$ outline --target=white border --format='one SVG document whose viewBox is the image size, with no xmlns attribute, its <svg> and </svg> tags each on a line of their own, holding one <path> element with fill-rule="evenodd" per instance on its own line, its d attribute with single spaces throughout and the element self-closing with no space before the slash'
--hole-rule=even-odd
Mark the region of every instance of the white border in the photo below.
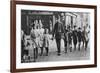
<svg viewBox="0 0 100 73">
<path fill-rule="evenodd" d="M 94 64 L 94 10 L 92 9 L 76 8 L 72 8 L 66 7 L 67 8 L 63 7 L 58 7 L 44 6 L 29 5 L 16 5 L 16 67 L 17 69 L 28 68 L 33 68 L 46 67 L 61 66 L 68 66 L 79 65 Z M 91 31 L 90 35 L 91 33 L 90 38 L 90 43 L 91 41 L 90 48 L 90 60 L 86 60 L 76 61 L 65 61 L 61 62 L 63 61 L 57 62 L 47 62 L 33 63 L 21 63 L 21 47 L 19 46 L 21 46 L 20 42 L 21 44 L 20 38 L 21 40 L 21 33 L 20 35 L 21 31 L 21 9 L 30 10 L 41 10 L 45 11 L 43 10 L 48 11 L 64 11 L 79 12 L 89 12 L 90 14 L 90 19 L 91 23 L 90 21 L 91 30 L 89 31 Z"/>
</svg>

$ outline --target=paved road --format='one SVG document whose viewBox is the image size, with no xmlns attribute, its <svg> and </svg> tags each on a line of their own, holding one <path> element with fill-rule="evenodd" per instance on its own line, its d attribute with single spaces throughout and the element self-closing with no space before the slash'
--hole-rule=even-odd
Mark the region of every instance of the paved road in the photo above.
<svg viewBox="0 0 100 73">
<path fill-rule="evenodd" d="M 75 52 L 73 48 L 73 50 L 71 53 L 68 49 L 68 53 L 65 54 L 64 51 L 64 43 L 62 39 L 61 44 L 61 54 L 62 55 L 58 56 L 56 51 L 57 51 L 56 43 L 54 39 L 53 42 L 51 39 L 50 41 L 49 54 L 48 56 L 45 56 L 45 49 L 44 51 L 44 55 L 42 56 L 38 56 L 37 62 L 42 62 L 55 61 L 63 61 L 76 60 L 85 60 L 89 59 L 89 53 L 90 55 L 89 47 L 86 52 L 84 49 L 81 49 L 80 51 L 76 50 Z"/>
</svg>

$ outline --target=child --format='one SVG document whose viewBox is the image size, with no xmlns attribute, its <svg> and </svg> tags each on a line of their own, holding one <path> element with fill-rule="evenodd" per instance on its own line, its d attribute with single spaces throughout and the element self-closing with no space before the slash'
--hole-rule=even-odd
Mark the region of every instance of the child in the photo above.
<svg viewBox="0 0 100 73">
<path fill-rule="evenodd" d="M 43 47 L 45 48 L 46 52 L 46 56 L 48 56 L 49 48 L 49 38 L 48 29 L 46 27 L 44 34 Z"/>
<path fill-rule="evenodd" d="M 65 49 L 65 53 L 67 53 L 67 52 L 68 47 L 67 49 L 68 44 L 67 46 L 68 42 L 68 29 L 66 27 L 65 25 L 65 27 L 64 38 L 64 43 Z"/>
<path fill-rule="evenodd" d="M 72 51 L 72 30 L 70 29 L 70 25 L 68 28 L 68 46 L 70 50 L 71 53 Z"/>
<path fill-rule="evenodd" d="M 28 40 L 30 36 L 28 36 L 26 35 L 24 39 L 24 49 L 23 53 L 24 53 L 23 57 L 23 61 L 26 62 L 30 61 L 29 60 L 29 48 L 30 44 L 29 40 Z"/>
<path fill-rule="evenodd" d="M 26 43 L 24 52 L 25 53 L 23 57 L 24 61 L 24 62 L 28 62 L 29 60 L 29 48 L 30 44 L 27 40 L 27 45 Z"/>
<path fill-rule="evenodd" d="M 44 32 L 43 25 L 41 20 L 39 20 L 39 46 L 41 50 L 41 52 L 40 56 L 44 55 L 43 54 L 43 36 Z"/>
<path fill-rule="evenodd" d="M 33 44 L 33 49 L 34 61 L 35 62 L 37 58 L 38 54 L 38 46 L 37 42 L 38 44 L 37 39 L 38 34 L 37 33 L 36 26 L 37 25 L 33 24 L 33 28 L 32 28 L 31 32 L 30 36 L 31 34 L 31 39 L 33 43 L 32 46 Z"/>
</svg>

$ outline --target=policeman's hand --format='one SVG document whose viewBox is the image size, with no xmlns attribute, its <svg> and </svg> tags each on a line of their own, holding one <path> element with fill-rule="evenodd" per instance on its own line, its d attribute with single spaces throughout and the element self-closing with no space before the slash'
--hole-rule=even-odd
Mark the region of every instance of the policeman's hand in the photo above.
<svg viewBox="0 0 100 73">
<path fill-rule="evenodd" d="M 54 40 L 54 37 L 52 37 L 51 40 Z"/>
</svg>

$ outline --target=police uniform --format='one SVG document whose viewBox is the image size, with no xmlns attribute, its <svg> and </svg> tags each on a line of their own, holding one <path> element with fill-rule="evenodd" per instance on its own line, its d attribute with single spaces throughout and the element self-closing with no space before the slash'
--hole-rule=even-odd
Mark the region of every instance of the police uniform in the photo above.
<svg viewBox="0 0 100 73">
<path fill-rule="evenodd" d="M 68 32 L 68 45 L 71 52 L 72 50 L 72 46 L 71 48 L 72 44 L 72 31 L 70 29 Z"/>
<path fill-rule="evenodd" d="M 54 27 L 53 35 L 53 37 L 55 33 L 55 38 L 57 46 L 58 54 L 59 55 L 60 55 L 61 49 L 60 50 L 61 44 L 61 38 L 62 34 L 64 31 L 64 30 L 63 26 L 61 22 L 57 21 Z"/>
<path fill-rule="evenodd" d="M 76 51 L 77 39 L 77 30 L 73 30 L 73 40 L 74 48 Z"/>
</svg>

